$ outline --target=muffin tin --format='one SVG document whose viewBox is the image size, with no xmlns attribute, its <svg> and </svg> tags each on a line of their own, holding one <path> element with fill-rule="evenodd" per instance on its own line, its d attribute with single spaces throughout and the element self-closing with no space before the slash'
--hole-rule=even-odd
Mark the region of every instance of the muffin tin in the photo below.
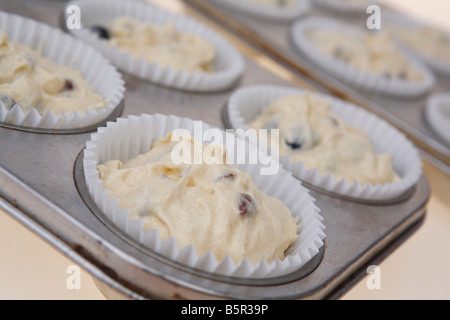
<svg viewBox="0 0 450 320">
<path fill-rule="evenodd" d="M 211 127 L 203 121 L 202 128 L 196 127 L 196 122 L 191 119 L 159 114 L 152 115 L 146 114 L 141 116 L 132 116 L 125 118 L 120 118 L 115 122 L 111 122 L 99 132 L 93 135 L 91 140 L 86 143 L 86 148 L 83 153 L 83 172 L 85 180 L 76 182 L 79 188 L 87 185 L 90 197 L 98 207 L 117 227 L 147 248 L 167 257 L 181 265 L 215 274 L 239 278 L 266 279 L 294 273 L 318 253 L 322 247 L 325 235 L 319 208 L 315 204 L 315 199 L 309 195 L 309 190 L 301 186 L 291 173 L 283 168 L 270 175 L 261 175 L 261 170 L 268 167 L 261 164 L 241 163 L 233 160 L 235 168 L 251 175 L 256 187 L 267 195 L 277 197 L 290 209 L 289 216 L 300 217 L 292 222 L 296 229 L 300 230 L 283 260 L 277 259 L 270 263 L 262 261 L 252 265 L 247 259 L 235 264 L 230 255 L 226 255 L 218 261 L 212 251 L 207 251 L 202 254 L 191 245 L 178 247 L 183 238 L 171 238 L 161 241 L 158 230 L 152 229 L 144 231 L 145 220 L 135 216 L 133 220 L 130 220 L 130 210 L 120 210 L 117 200 L 109 198 L 109 192 L 103 188 L 104 184 L 98 173 L 97 166 L 110 160 L 120 159 L 124 163 L 147 151 L 157 141 L 166 138 L 169 133 L 181 129 L 189 131 L 200 142 L 205 137 L 201 132 L 206 133 Z M 199 220 L 196 243 L 202 240 L 197 236 L 202 233 L 207 238 L 210 227 L 202 228 Z M 257 152 L 257 147 L 249 144 L 247 150 L 237 149 L 244 152 L 239 157 Z M 237 136 L 221 131 L 222 139 L 237 141 Z M 172 214 L 162 218 L 171 224 L 174 212 Z M 217 244 L 209 248 L 220 254 Z M 172 234 L 180 234 L 180 230 L 175 227 Z M 228 198 L 224 200 L 229 204 L 234 202 Z M 195 200 L 192 205 L 184 203 L 188 208 L 196 204 Z M 213 208 L 221 206 L 214 202 Z M 228 145 L 227 150 L 236 150 Z M 193 214 L 190 210 L 184 214 Z M 181 207 L 183 211 L 183 204 L 178 201 Z M 181 195 L 183 199 L 192 200 Z M 272 212 L 266 214 L 279 214 Z M 250 223 L 249 219 L 243 218 Z"/>
<path fill-rule="evenodd" d="M 226 277 L 188 268 L 143 247 L 109 222 L 88 196 L 84 182 L 82 163 L 84 146 L 93 132 L 32 132 L 0 124 L 0 195 L 0 209 L 12 215 L 92 274 L 95 280 L 107 296 L 137 299 L 204 299 L 208 298 L 231 299 L 337 299 L 363 276 L 370 265 L 377 264 L 419 227 L 425 218 L 430 191 L 427 179 L 423 175 L 408 195 L 384 204 L 357 202 L 317 190 L 311 189 L 310 194 L 314 197 L 324 219 L 326 243 L 315 256 L 302 268 L 288 275 L 266 279 L 250 279 Z M 121 116 L 162 113 L 204 121 L 211 125 L 226 128 L 226 119 L 223 112 L 230 94 L 239 87 L 254 84 L 294 85 L 264 66 L 260 61 L 271 62 L 265 56 L 237 41 L 244 48 L 245 70 L 240 82 L 232 89 L 211 93 L 195 93 L 162 87 L 139 79 L 131 75 L 123 74 L 126 85 L 125 99 Z M 35 1 L 27 0 L 33 10 L 25 11 L 21 5 L 10 3 L 0 5 L 0 10 L 20 13 L 59 27 L 58 19 L 64 7 L 63 2 Z M 310 77 L 297 77 L 294 84 L 304 88 L 324 91 L 319 85 L 312 87 Z M 185 13 L 198 17 L 198 13 L 188 8 Z M 260 55 L 256 60 L 250 53 Z"/>
<path fill-rule="evenodd" d="M 423 157 L 438 167 L 450 176 L 450 145 L 436 133 L 426 120 L 425 111 L 428 98 L 437 93 L 447 92 L 450 85 L 450 78 L 436 74 L 436 82 L 433 88 L 426 94 L 411 98 L 400 98 L 387 95 L 383 95 L 354 87 L 344 83 L 323 70 L 306 57 L 295 47 L 291 33 L 295 22 L 287 23 L 275 23 L 269 24 L 265 21 L 253 18 L 240 12 L 203 0 L 184 0 L 185 3 L 195 8 L 236 33 L 244 37 L 295 72 L 313 79 L 325 90 L 365 108 L 383 118 L 405 133 L 421 150 Z M 301 21 L 305 18 L 329 18 L 352 24 L 358 28 L 365 27 L 369 15 L 364 12 L 354 13 L 349 12 L 345 13 L 326 9 L 322 6 L 316 5 L 304 16 L 295 21 Z M 382 14 L 399 14 L 388 7 L 379 4 L 382 8 Z"/>
<path fill-rule="evenodd" d="M 289 156 L 281 156 L 279 160 L 282 165 L 303 183 L 350 200 L 376 204 L 380 203 L 384 204 L 392 200 L 396 201 L 401 196 L 410 192 L 410 188 L 415 185 L 422 174 L 422 163 L 418 151 L 406 137 L 388 123 L 363 109 L 334 97 L 327 95 L 315 93 L 315 96 L 329 103 L 333 113 L 349 125 L 365 132 L 368 136 L 376 153 L 387 153 L 392 155 L 394 168 L 402 178 L 397 182 L 373 185 L 369 184 L 362 185 L 357 182 L 351 183 L 346 179 L 336 180 L 332 174 L 323 176 L 318 170 L 309 170 L 300 162 L 292 162 Z M 272 104 L 279 99 L 293 94 L 300 95 L 310 92 L 298 88 L 263 85 L 243 87 L 233 93 L 229 99 L 227 107 L 227 128 L 248 130 L 251 121 L 260 113 L 262 109 Z"/>
</svg>

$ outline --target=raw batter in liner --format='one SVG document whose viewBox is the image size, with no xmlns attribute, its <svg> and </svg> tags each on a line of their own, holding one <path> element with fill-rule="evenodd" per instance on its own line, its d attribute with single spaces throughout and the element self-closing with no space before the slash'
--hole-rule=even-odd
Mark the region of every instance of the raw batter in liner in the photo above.
<svg viewBox="0 0 450 320">
<path fill-rule="evenodd" d="M 34 107 L 42 116 L 48 111 L 58 114 L 63 111 L 70 113 L 74 111 L 82 112 L 86 110 L 105 107 L 105 99 L 99 95 L 94 87 L 86 81 L 80 72 L 64 65 L 60 65 L 42 56 L 39 52 L 18 43 L 10 42 L 6 33 L 0 30 L 0 95 L 3 101 L 10 101 L 9 105 L 4 107 L 10 108 L 15 104 L 19 105 L 25 113 Z"/>
<path fill-rule="evenodd" d="M 116 46 L 123 52 L 129 52 L 135 58 L 143 57 L 149 62 L 157 62 L 164 67 L 170 66 L 177 71 L 184 70 L 190 73 L 194 72 L 201 73 L 213 73 L 213 62 L 215 55 L 215 47 L 207 40 L 193 34 L 181 32 L 177 31 L 173 22 L 169 22 L 163 25 L 149 24 L 143 23 L 130 17 L 119 17 L 111 22 L 108 28 L 110 45 Z"/>
<path fill-rule="evenodd" d="M 350 126 L 332 112 L 331 105 L 328 101 L 314 94 L 306 93 L 307 94 L 291 95 L 278 99 L 265 109 L 250 123 L 250 127 L 256 129 L 280 129 L 279 152 L 280 156 L 290 155 L 292 162 L 303 162 L 307 170 L 317 168 L 323 177 L 331 173 L 338 181 L 344 178 L 351 182 L 359 182 L 363 184 L 369 183 L 373 184 L 393 182 L 399 179 L 393 168 L 393 157 L 389 154 L 376 155 L 367 134 Z"/>
<path fill-rule="evenodd" d="M 417 27 L 405 26 L 394 24 L 388 24 L 390 25 L 386 28 L 388 33 L 389 32 L 400 40 L 404 44 L 411 49 L 423 55 L 450 63 L 450 39 L 448 34 L 443 31 L 428 26 L 422 27 Z"/>
<path fill-rule="evenodd" d="M 386 34 L 358 33 L 352 33 L 338 29 L 329 29 L 313 30 L 309 31 L 308 36 L 318 49 L 327 55 L 343 62 L 366 73 L 383 77 L 387 79 L 394 79 L 411 82 L 421 82 L 424 78 L 423 74 L 417 70 L 410 63 L 406 57 L 395 45 L 390 36 Z"/>
<path fill-rule="evenodd" d="M 286 250 L 297 238 L 297 220 L 292 216 L 290 211 L 280 200 L 271 197 L 258 190 L 250 175 L 228 164 L 175 165 L 172 159 L 172 151 L 175 146 L 181 143 L 187 148 L 193 148 L 195 142 L 190 136 L 182 138 L 182 142 L 172 141 L 172 132 L 167 137 L 156 141 L 148 152 L 128 161 L 123 164 L 119 161 L 110 161 L 98 166 L 99 175 L 103 182 L 103 187 L 109 190 L 111 198 L 119 199 L 119 208 L 130 210 L 130 219 L 144 219 L 144 230 L 159 229 L 161 241 L 174 236 L 180 248 L 193 244 L 200 256 L 211 250 L 220 262 L 228 254 L 238 265 L 245 257 L 255 264 L 262 260 L 270 262 L 276 259 L 284 259 Z"/>
</svg>

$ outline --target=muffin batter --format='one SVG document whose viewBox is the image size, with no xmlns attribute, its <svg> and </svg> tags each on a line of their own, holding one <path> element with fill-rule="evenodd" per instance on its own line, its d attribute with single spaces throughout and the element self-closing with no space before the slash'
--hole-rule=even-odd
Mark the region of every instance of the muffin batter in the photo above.
<svg viewBox="0 0 450 320">
<path fill-rule="evenodd" d="M 410 64 L 406 57 L 401 53 L 387 34 L 373 34 L 369 33 L 365 34 L 351 34 L 345 30 L 333 29 L 310 31 L 308 35 L 311 40 L 317 47 L 323 53 L 347 64 L 368 74 L 379 76 L 389 79 L 393 79 L 411 82 L 421 82 L 424 76 Z"/>
<path fill-rule="evenodd" d="M 184 136 L 181 142 L 173 141 L 171 132 L 167 137 L 156 141 L 149 151 L 123 164 L 119 161 L 110 161 L 98 166 L 99 175 L 103 182 L 103 187 L 109 190 L 111 198 L 119 199 L 119 208 L 130 210 L 130 219 L 142 219 L 144 223 L 144 230 L 158 229 L 161 241 L 174 236 L 181 248 L 193 243 L 199 256 L 211 250 L 220 262 L 227 254 L 238 264 L 245 258 L 255 264 L 261 260 L 272 261 L 276 259 L 284 259 L 286 249 L 297 239 L 297 224 L 289 209 L 278 199 L 270 197 L 257 189 L 250 175 L 227 164 L 200 164 L 190 165 L 186 164 L 176 165 L 172 160 L 172 152 L 175 146 L 182 144 L 187 148 L 193 148 L 195 141 L 189 136 Z"/>
<path fill-rule="evenodd" d="M 170 22 L 164 25 L 154 25 L 146 24 L 129 17 L 119 17 L 111 22 L 108 28 L 109 40 L 110 45 L 119 47 L 122 52 L 128 52 L 135 58 L 143 57 L 149 62 L 156 62 L 165 67 L 170 66 L 177 71 L 184 70 L 190 73 L 194 72 L 199 73 L 213 73 L 213 62 L 215 55 L 215 49 L 214 45 L 202 38 L 193 34 L 180 32 L 176 30 L 174 24 Z"/>
<path fill-rule="evenodd" d="M 96 89 L 86 81 L 80 72 L 64 65 L 59 65 L 44 57 L 38 52 L 18 43 L 10 42 L 6 33 L 0 30 L 0 96 L 3 101 L 10 101 L 8 109 L 17 104 L 27 113 L 33 107 L 43 116 L 48 110 L 58 114 L 63 111 L 70 113 L 74 111 L 80 112 L 105 106 L 105 99 L 97 93 Z"/>
<path fill-rule="evenodd" d="M 443 31 L 428 26 L 422 27 L 410 27 L 392 24 L 386 29 L 390 32 L 404 44 L 411 49 L 422 55 L 444 61 L 450 64 L 450 39 L 448 34 Z"/>
<path fill-rule="evenodd" d="M 393 168 L 393 159 L 391 155 L 387 154 L 376 155 L 369 138 L 364 132 L 351 127 L 333 113 L 329 102 L 319 96 L 307 93 L 302 95 L 291 95 L 278 99 L 265 109 L 251 122 L 250 127 L 256 129 L 279 129 L 279 152 L 280 156 L 290 155 L 292 162 L 303 162 L 307 170 L 317 168 L 322 176 L 332 174 L 338 181 L 344 178 L 351 182 L 359 182 L 363 184 L 369 183 L 373 184 L 393 182 L 399 179 Z"/>
<path fill-rule="evenodd" d="M 286 8 L 293 7 L 295 4 L 293 0 L 245 0 L 259 5 L 275 7 L 282 7 Z"/>
</svg>

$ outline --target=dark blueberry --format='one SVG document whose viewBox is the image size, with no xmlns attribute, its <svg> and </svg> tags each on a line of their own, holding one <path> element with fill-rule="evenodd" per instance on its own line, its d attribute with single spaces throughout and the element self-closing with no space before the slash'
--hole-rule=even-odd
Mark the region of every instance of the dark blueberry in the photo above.
<svg viewBox="0 0 450 320">
<path fill-rule="evenodd" d="M 0 92 L 0 100 L 3 104 L 7 110 L 9 110 L 16 104 L 13 98 L 10 96 L 4 93 Z"/>
<path fill-rule="evenodd" d="M 286 145 L 290 147 L 293 150 L 298 150 L 302 148 L 302 143 L 298 141 L 291 141 L 293 142 L 286 140 L 285 141 Z"/>
<path fill-rule="evenodd" d="M 239 203 L 239 212 L 240 216 L 248 216 L 256 213 L 256 208 L 255 203 L 253 199 L 249 194 L 242 193 L 240 194 Z"/>
<path fill-rule="evenodd" d="M 69 90 L 69 91 L 74 89 L 74 85 L 72 81 L 67 79 L 66 78 L 64 86 L 64 90 Z"/>
<path fill-rule="evenodd" d="M 102 26 L 96 25 L 89 28 L 93 33 L 97 34 L 99 38 L 104 39 L 110 39 L 110 35 L 108 29 Z"/>
</svg>

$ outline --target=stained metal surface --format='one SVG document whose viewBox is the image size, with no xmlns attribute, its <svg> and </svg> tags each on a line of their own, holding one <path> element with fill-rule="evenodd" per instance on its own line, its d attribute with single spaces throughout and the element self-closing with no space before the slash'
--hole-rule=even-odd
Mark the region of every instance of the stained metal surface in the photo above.
<svg viewBox="0 0 450 320">
<path fill-rule="evenodd" d="M 424 219 L 430 191 L 427 179 L 423 176 L 409 196 L 394 204 L 374 205 L 349 201 L 311 190 L 311 195 L 317 200 L 316 204 L 320 207 L 326 229 L 325 247 L 315 265 L 305 273 L 300 272 L 293 277 L 264 282 L 213 276 L 174 264 L 156 253 L 147 251 L 120 234 L 88 206 L 83 198 L 82 173 L 77 160 L 92 132 L 72 134 L 34 133 L 0 126 L 0 209 L 12 215 L 59 250 L 89 271 L 98 282 L 124 296 L 133 299 L 157 298 L 162 299 L 198 299 L 209 298 L 232 299 L 313 299 L 336 298 L 349 289 L 354 281 L 364 275 L 367 267 L 389 253 L 392 248 L 405 240 L 410 231 Z M 243 77 L 236 87 L 226 91 L 214 93 L 191 93 L 158 86 L 124 73 L 126 88 L 123 116 L 151 113 L 171 114 L 203 121 L 219 127 L 223 127 L 221 112 L 233 90 L 245 85 L 265 83 L 279 85 L 294 85 L 264 68 L 249 57 L 245 57 L 246 67 Z M 0 2 L 0 10 L 19 13 L 58 26 L 58 18 L 64 3 L 52 1 L 20 0 Z"/>
</svg>

